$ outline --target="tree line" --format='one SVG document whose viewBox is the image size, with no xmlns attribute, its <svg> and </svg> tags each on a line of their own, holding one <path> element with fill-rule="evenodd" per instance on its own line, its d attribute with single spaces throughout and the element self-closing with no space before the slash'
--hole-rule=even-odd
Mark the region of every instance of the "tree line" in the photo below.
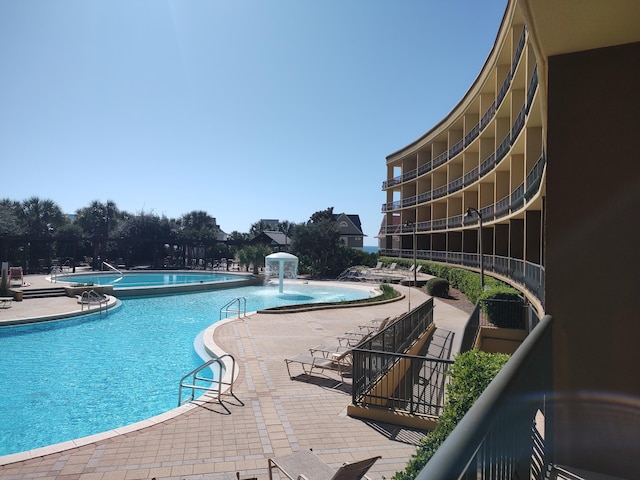
<svg viewBox="0 0 640 480">
<path fill-rule="evenodd" d="M 195 210 L 174 219 L 142 211 L 134 214 L 118 208 L 115 202 L 94 200 L 71 216 L 65 215 L 54 200 L 32 197 L 23 201 L 7 199 L 0 200 L 0 260 L 9 262 L 10 266 L 22 266 L 26 273 L 46 273 L 54 266 L 74 268 L 79 265 L 88 264 L 94 269 L 102 269 L 105 262 L 127 268 L 146 266 L 153 268 L 229 268 L 232 260 L 247 270 L 251 267 L 255 273 L 264 265 L 264 257 L 281 247 L 251 242 L 261 233 L 271 228 L 262 221 L 255 222 L 246 233 L 234 231 L 226 235 L 217 224 L 215 218 L 205 211 Z M 311 214 L 309 221 L 296 224 L 288 221 L 279 222 L 277 229 L 285 234 L 292 242 L 284 248 L 299 257 L 299 272 L 320 277 L 332 277 L 354 264 L 375 265 L 378 256 L 342 246 L 332 207 Z"/>
</svg>

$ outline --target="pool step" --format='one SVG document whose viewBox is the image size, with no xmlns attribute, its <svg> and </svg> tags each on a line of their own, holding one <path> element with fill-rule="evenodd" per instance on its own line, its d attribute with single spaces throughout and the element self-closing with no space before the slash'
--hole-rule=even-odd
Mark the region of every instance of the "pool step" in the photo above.
<svg viewBox="0 0 640 480">
<path fill-rule="evenodd" d="M 64 287 L 53 287 L 51 288 L 31 288 L 22 290 L 23 294 L 23 300 L 38 298 L 48 298 L 55 297 L 66 296 L 66 292 Z"/>
</svg>

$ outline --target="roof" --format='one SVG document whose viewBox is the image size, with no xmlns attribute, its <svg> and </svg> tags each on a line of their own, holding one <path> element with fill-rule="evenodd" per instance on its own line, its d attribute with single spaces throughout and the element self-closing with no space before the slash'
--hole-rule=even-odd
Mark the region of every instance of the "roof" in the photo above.
<svg viewBox="0 0 640 480">
<path fill-rule="evenodd" d="M 335 221 L 338 222 L 340 229 L 340 235 L 350 235 L 365 236 L 362 230 L 361 222 L 359 216 L 355 214 L 334 214 Z"/>
<path fill-rule="evenodd" d="M 274 243 L 278 245 L 290 245 L 292 240 L 282 232 L 278 231 L 267 231 L 265 230 L 251 239 L 251 243 Z"/>
</svg>

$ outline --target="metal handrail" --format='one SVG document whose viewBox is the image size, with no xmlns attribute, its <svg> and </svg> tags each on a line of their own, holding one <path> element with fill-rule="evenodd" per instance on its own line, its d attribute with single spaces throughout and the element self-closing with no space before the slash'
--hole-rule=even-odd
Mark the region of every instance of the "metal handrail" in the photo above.
<svg viewBox="0 0 640 480">
<path fill-rule="evenodd" d="M 233 313 L 239 318 L 246 315 L 246 297 L 237 297 L 229 302 L 220 309 L 220 314 L 219 318 L 222 319 L 222 314 L 225 313 L 225 318 L 228 318 L 228 313 Z M 237 310 L 229 308 L 236 303 L 238 304 Z"/>
<path fill-rule="evenodd" d="M 238 399 L 233 393 L 233 379 L 235 375 L 236 364 L 235 359 L 231 354 L 225 354 L 221 356 L 213 358 L 193 370 L 182 377 L 180 381 L 178 407 L 187 402 L 192 402 L 195 398 L 195 391 L 200 390 L 208 392 L 215 392 L 218 403 L 224 406 L 221 400 L 222 388 L 224 386 L 229 387 L 228 393 Z M 203 377 L 198 375 L 201 371 L 209 367 L 214 364 L 218 364 L 220 368 L 219 379 Z M 222 373 L 224 369 L 224 364 L 223 359 L 227 357 L 231 360 L 231 373 L 229 382 L 222 381 Z M 183 401 L 182 394 L 184 388 L 191 389 L 191 395 Z M 197 384 L 197 381 L 204 381 L 208 383 L 208 386 Z M 191 376 L 190 383 L 184 383 Z"/>
<path fill-rule="evenodd" d="M 124 275 L 123 272 L 118 269 L 112 265 L 105 261 L 101 262 L 110 269 L 116 272 L 121 275 Z"/>
<path fill-rule="evenodd" d="M 81 311 L 85 311 L 84 310 L 85 303 L 87 305 L 87 309 L 90 310 L 92 302 L 98 304 L 98 310 L 101 315 L 102 309 L 104 303 L 104 309 L 106 314 L 108 311 L 107 306 L 108 302 L 108 298 L 92 289 L 93 290 L 86 290 L 82 292 L 80 300 L 81 306 Z"/>
</svg>

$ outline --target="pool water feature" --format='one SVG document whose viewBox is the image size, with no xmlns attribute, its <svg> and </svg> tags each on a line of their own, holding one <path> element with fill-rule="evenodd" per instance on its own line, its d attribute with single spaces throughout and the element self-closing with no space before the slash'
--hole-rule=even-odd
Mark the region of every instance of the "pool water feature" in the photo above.
<svg viewBox="0 0 640 480">
<path fill-rule="evenodd" d="M 194 349 L 194 339 L 206 328 L 218 320 L 220 310 L 231 298 L 246 297 L 249 311 L 271 307 L 299 303 L 337 301 L 371 296 L 372 291 L 335 287 L 327 285 L 294 283 L 285 289 L 295 298 L 280 295 L 275 286 L 241 288 L 187 294 L 124 299 L 120 307 L 104 315 L 95 314 L 66 320 L 0 328 L 0 370 L 3 374 L 0 378 L 0 455 L 20 452 L 109 430 L 152 417 L 176 407 L 178 398 L 178 384 L 181 377 L 203 362 Z"/>
</svg>

